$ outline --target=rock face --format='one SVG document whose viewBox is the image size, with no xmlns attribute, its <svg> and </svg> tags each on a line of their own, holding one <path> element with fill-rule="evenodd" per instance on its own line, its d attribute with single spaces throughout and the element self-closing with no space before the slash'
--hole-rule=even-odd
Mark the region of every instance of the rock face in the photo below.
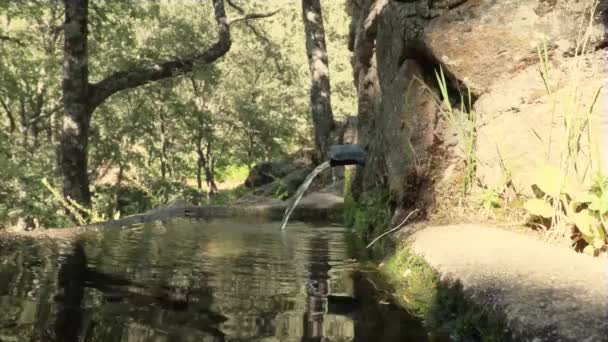
<svg viewBox="0 0 608 342">
<path fill-rule="evenodd" d="M 389 191 L 393 207 L 426 207 L 428 203 L 433 201 L 434 188 L 449 178 L 449 165 L 462 165 L 458 161 L 457 140 L 447 123 L 439 114 L 436 91 L 432 81 L 432 64 L 426 55 L 419 54 L 424 29 L 430 15 L 428 4 L 421 2 L 408 2 L 359 0 L 348 3 L 353 17 L 351 25 L 350 47 L 353 51 L 352 62 L 355 82 L 358 92 L 358 143 L 367 146 L 369 154 L 365 167 L 356 174 L 352 188 L 353 195 L 356 200 L 370 191 Z"/>
<path fill-rule="evenodd" d="M 355 83 L 358 93 L 358 143 L 368 147 L 369 154 L 366 167 L 357 172 L 352 188 L 355 199 L 377 189 L 389 190 L 392 208 L 423 207 L 433 203 L 435 194 L 457 179 L 464 168 L 462 137 L 451 123 L 439 112 L 440 97 L 434 72 L 442 67 L 448 81 L 448 88 L 453 105 L 459 107 L 459 88 L 465 95 L 467 86 L 472 94 L 472 107 L 477 116 L 475 156 L 477 160 L 477 181 L 487 187 L 498 187 L 507 173 L 511 173 L 516 190 L 528 193 L 532 180 L 530 176 L 538 166 L 548 163 L 558 164 L 564 141 L 568 141 L 563 122 L 565 113 L 573 113 L 566 107 L 575 97 L 581 114 L 589 112 L 595 96 L 599 94 L 593 110 L 577 144 L 579 179 L 586 169 L 588 174 L 600 167 L 600 142 L 604 142 L 606 122 L 601 122 L 606 88 L 598 93 L 604 83 L 605 53 L 605 30 L 600 18 L 608 6 L 608 1 L 602 1 L 592 16 L 589 7 L 593 1 L 545 0 L 350 0 L 347 7 L 352 16 L 349 46 L 353 53 L 352 61 Z M 548 57 L 548 93 L 539 70 L 546 66 L 539 59 L 538 50 L 545 45 Z M 585 56 L 577 56 L 583 46 L 578 45 L 584 32 L 588 32 Z M 590 27 L 580 24 L 586 16 L 595 19 Z M 590 155 L 595 163 L 589 167 L 584 162 Z"/>
<path fill-rule="evenodd" d="M 580 105 L 579 112 L 581 116 L 587 116 L 596 95 L 604 83 L 604 51 L 598 49 L 605 36 L 599 17 L 606 4 L 602 4 L 594 17 L 596 25 L 581 27 L 582 20 L 591 15 L 589 7 L 594 1 L 537 1 L 533 0 L 507 1 L 487 1 L 468 1 L 430 21 L 423 35 L 423 43 L 432 56 L 442 64 L 451 74 L 478 96 L 474 109 L 479 116 L 476 152 L 479 162 L 477 175 L 483 185 L 498 186 L 507 171 L 511 173 L 518 191 L 528 192 L 532 181 L 532 174 L 539 166 L 547 164 L 559 165 L 564 143 L 568 140 L 564 120 L 573 111 L 567 107 Z M 598 170 L 600 151 L 593 148 L 600 146 L 602 131 L 584 130 L 578 156 L 579 180 L 583 179 L 584 169 Z M 590 127 L 600 128 L 605 93 L 601 93 L 590 118 Z M 548 55 L 548 92 L 539 71 L 546 67 L 540 60 L 538 48 L 545 49 Z M 576 44 L 582 41 L 581 33 L 589 32 L 587 55 L 577 57 L 582 48 Z M 596 165 L 587 165 L 590 156 L 597 161 Z M 578 104 L 571 102 L 576 96 Z"/>
</svg>

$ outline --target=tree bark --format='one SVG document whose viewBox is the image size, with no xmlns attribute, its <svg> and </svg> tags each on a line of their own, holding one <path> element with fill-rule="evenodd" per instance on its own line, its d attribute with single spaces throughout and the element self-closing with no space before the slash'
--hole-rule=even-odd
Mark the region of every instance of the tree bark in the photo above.
<svg viewBox="0 0 608 342">
<path fill-rule="evenodd" d="M 160 153 L 161 171 L 162 179 L 165 181 L 167 172 L 171 178 L 173 175 L 172 169 L 169 165 L 169 158 L 168 154 L 169 145 L 167 136 L 166 132 L 165 119 L 164 115 L 161 110 L 159 117 L 160 119 L 161 141 L 161 149 Z"/>
<path fill-rule="evenodd" d="M 90 87 L 88 80 L 87 28 L 88 10 L 88 0 L 65 0 L 64 49 L 64 68 L 63 91 L 65 115 L 63 119 L 61 140 L 60 144 L 61 166 L 63 177 L 63 186 L 64 196 L 73 200 L 86 207 L 90 207 L 91 201 L 87 171 L 88 149 L 88 137 L 91 115 L 94 109 L 89 102 Z"/>
<path fill-rule="evenodd" d="M 64 68 L 63 97 L 65 113 L 60 142 L 60 161 L 63 179 L 64 196 L 69 197 L 86 207 L 90 207 L 91 201 L 87 174 L 88 140 L 90 122 L 93 111 L 110 96 L 120 91 L 141 86 L 151 82 L 180 75 L 192 71 L 195 62 L 210 64 L 225 55 L 231 47 L 230 24 L 226 16 L 223 0 L 213 0 L 215 16 L 219 37 L 216 43 L 206 50 L 188 57 L 156 63 L 146 68 L 138 68 L 114 73 L 96 84 L 89 84 L 88 79 L 87 29 L 88 11 L 88 0 L 63 0 L 65 5 L 64 38 Z M 236 20 L 237 21 L 268 17 L 272 14 L 252 14 Z"/>
<path fill-rule="evenodd" d="M 315 145 L 317 153 L 317 158 L 316 162 L 327 160 L 329 147 L 331 144 L 331 134 L 335 126 L 331 105 L 331 95 L 328 63 L 328 59 L 320 0 L 302 0 L 302 10 L 306 39 L 306 47 L 311 78 L 311 88 L 310 93 L 311 109 L 314 128 L 315 141 Z"/>
<path fill-rule="evenodd" d="M 202 170 L 205 174 L 205 179 L 207 187 L 207 193 L 208 197 L 217 193 L 218 189 L 214 176 L 214 163 L 212 151 L 210 142 L 208 142 L 205 150 L 203 150 L 202 143 L 203 138 L 201 133 L 198 138 L 196 146 L 197 148 L 198 159 L 197 166 L 197 184 L 200 191 L 202 188 Z"/>
<path fill-rule="evenodd" d="M 206 181 L 209 195 L 214 195 L 219 191 L 215 181 L 214 174 L 214 170 L 215 162 L 213 156 L 211 145 L 211 141 L 208 141 L 206 149 L 206 156 L 207 154 L 206 162 L 204 166 Z"/>
<path fill-rule="evenodd" d="M 202 192 L 202 170 L 204 162 L 204 156 L 202 146 L 202 134 L 198 134 L 200 135 L 197 138 L 196 145 L 198 158 L 197 163 L 197 170 L 196 174 L 197 180 L 197 186 L 198 190 Z"/>
<path fill-rule="evenodd" d="M 0 98 L 0 104 L 3 108 L 9 120 L 9 133 L 12 134 L 15 132 L 16 128 L 16 124 L 14 116 L 8 104 Z"/>
</svg>

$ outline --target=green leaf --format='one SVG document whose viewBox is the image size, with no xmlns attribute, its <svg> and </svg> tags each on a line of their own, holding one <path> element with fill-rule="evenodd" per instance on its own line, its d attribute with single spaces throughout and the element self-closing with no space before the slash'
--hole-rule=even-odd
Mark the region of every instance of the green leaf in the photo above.
<svg viewBox="0 0 608 342">
<path fill-rule="evenodd" d="M 592 240 L 590 243 L 592 243 L 594 238 L 596 234 L 596 229 L 593 228 L 599 222 L 594 218 L 589 210 L 585 209 L 580 212 L 573 214 L 569 217 L 574 223 L 579 230 L 583 234 L 584 238 L 586 236 Z M 589 242 L 587 238 L 584 239 Z"/>
<path fill-rule="evenodd" d="M 593 203 L 597 198 L 597 196 L 587 191 L 569 191 L 569 194 L 574 202 L 581 204 L 584 203 Z"/>
<path fill-rule="evenodd" d="M 549 203 L 544 200 L 540 199 L 531 199 L 526 201 L 523 206 L 527 211 L 533 215 L 542 217 L 549 218 L 553 217 L 554 212 L 552 207 Z"/>
<path fill-rule="evenodd" d="M 596 234 L 595 234 L 593 242 L 593 246 L 597 249 L 601 248 L 605 245 L 606 241 L 606 235 L 605 228 L 600 224 L 596 224 L 595 227 Z"/>
<path fill-rule="evenodd" d="M 535 184 L 539 187 L 539 189 L 549 196 L 553 198 L 558 198 L 560 194 L 563 187 L 563 182 L 564 178 L 562 172 L 558 168 L 550 166 L 546 166 L 539 169 L 536 173 L 535 179 L 537 180 Z"/>
<path fill-rule="evenodd" d="M 608 193 L 604 192 L 601 197 L 594 194 L 590 195 L 591 199 L 589 207 L 590 210 L 596 211 L 601 215 L 608 213 Z"/>
</svg>

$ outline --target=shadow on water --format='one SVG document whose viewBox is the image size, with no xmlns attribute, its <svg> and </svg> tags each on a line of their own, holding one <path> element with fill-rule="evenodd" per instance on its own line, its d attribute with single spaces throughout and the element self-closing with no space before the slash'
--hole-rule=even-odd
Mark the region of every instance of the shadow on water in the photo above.
<svg viewBox="0 0 608 342">
<path fill-rule="evenodd" d="M 156 292 L 144 284 L 139 284 L 122 277 L 104 273 L 88 267 L 87 258 L 82 241 L 78 240 L 72 244 L 68 250 L 63 253 L 57 276 L 57 293 L 54 297 L 57 307 L 57 312 L 52 334 L 49 330 L 45 331 L 43 336 L 50 341 L 80 341 L 84 338 L 96 335 L 97 322 L 89 321 L 86 327 L 83 327 L 83 318 L 84 314 L 83 301 L 85 288 L 98 290 L 102 295 L 105 302 L 123 302 L 132 307 L 136 307 L 146 303 L 154 303 L 165 310 L 184 311 L 188 309 L 189 303 L 189 298 L 188 294 L 182 299 L 171 298 L 171 288 L 162 288 Z M 208 311 L 209 321 L 199 328 L 214 337 L 213 341 L 224 341 L 224 334 L 212 326 L 227 320 L 222 315 Z M 209 297 L 210 288 L 197 290 L 197 294 L 204 293 Z M 113 338 L 111 334 L 107 336 L 109 341 Z"/>
<path fill-rule="evenodd" d="M 427 336 L 419 323 L 389 304 L 381 304 L 375 288 L 357 262 L 351 260 L 344 229 L 338 227 L 314 226 L 292 223 L 289 232 L 281 232 L 279 223 L 245 222 L 220 220 L 196 221 L 182 219 L 125 229 L 113 229 L 90 235 L 69 244 L 43 247 L 35 243 L 18 243 L 0 251 L 0 341 L 248 341 L 252 340 L 289 341 L 425 341 Z"/>
</svg>

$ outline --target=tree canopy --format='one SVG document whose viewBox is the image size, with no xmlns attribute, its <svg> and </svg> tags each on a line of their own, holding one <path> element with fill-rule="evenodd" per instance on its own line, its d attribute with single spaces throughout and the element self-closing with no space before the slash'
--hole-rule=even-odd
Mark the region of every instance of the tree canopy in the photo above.
<svg viewBox="0 0 608 342">
<path fill-rule="evenodd" d="M 285 158 L 296 151 L 314 146 L 309 94 L 310 76 L 307 61 L 302 7 L 300 1 L 159 1 L 139 2 L 107 1 L 73 2 L 87 5 L 86 36 L 86 75 L 78 70 L 84 66 L 66 57 L 70 41 L 80 28 L 67 15 L 65 3 L 57 0 L 18 1 L 0 0 L 0 199 L 0 222 L 6 222 L 17 211 L 27 213 L 46 226 L 70 225 L 65 206 L 79 207 L 81 201 L 67 201 L 60 196 L 65 185 L 65 165 L 74 162 L 73 151 L 64 147 L 71 142 L 76 150 L 85 145 L 86 176 L 92 196 L 92 210 L 98 218 L 109 218 L 143 211 L 176 198 L 185 198 L 197 204 L 210 200 L 223 201 L 229 193 L 221 191 L 243 180 L 246 171 L 258 162 Z M 333 113 L 337 121 L 354 113 L 356 101 L 347 46 L 348 20 L 343 1 L 322 1 L 331 77 Z M 220 2 L 231 34 L 228 49 L 215 55 L 214 48 L 222 50 L 222 19 L 217 19 Z M 72 124 L 87 133 L 86 140 L 66 135 Z M 73 116 L 80 103 L 88 103 L 87 117 Z M 87 76 L 65 85 L 71 69 L 74 75 Z M 78 54 L 82 46 L 75 45 L 69 50 Z M 89 208 L 76 209 L 89 214 Z"/>
</svg>

